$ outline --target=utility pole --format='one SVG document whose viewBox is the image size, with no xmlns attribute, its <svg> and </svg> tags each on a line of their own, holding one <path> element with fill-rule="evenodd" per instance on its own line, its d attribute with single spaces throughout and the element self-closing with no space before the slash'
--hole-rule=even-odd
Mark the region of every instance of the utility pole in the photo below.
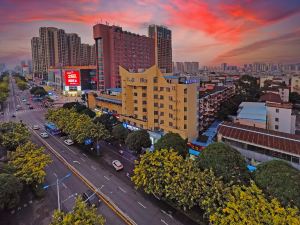
<svg viewBox="0 0 300 225">
<path fill-rule="evenodd" d="M 61 211 L 60 200 L 60 192 L 59 185 L 59 181 L 58 178 L 56 183 L 57 189 L 57 195 L 58 209 L 59 213 Z"/>
</svg>

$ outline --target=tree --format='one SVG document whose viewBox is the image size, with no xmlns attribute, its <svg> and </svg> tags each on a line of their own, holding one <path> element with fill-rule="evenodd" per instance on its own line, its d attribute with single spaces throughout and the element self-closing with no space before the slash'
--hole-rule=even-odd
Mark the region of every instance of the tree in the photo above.
<svg viewBox="0 0 300 225">
<path fill-rule="evenodd" d="M 299 104 L 300 102 L 300 95 L 296 92 L 291 92 L 289 96 L 289 101 L 294 104 L 297 103 Z"/>
<path fill-rule="evenodd" d="M 96 123 L 102 123 L 105 127 L 105 128 L 111 132 L 114 125 L 116 125 L 118 122 L 117 118 L 114 116 L 110 114 L 106 113 L 100 116 L 95 118 L 94 121 Z"/>
<path fill-rule="evenodd" d="M 75 204 L 75 205 L 72 211 L 67 213 L 61 211 L 55 210 L 52 221 L 50 225 L 80 225 L 104 225 L 105 223 L 105 218 L 101 215 L 97 215 L 96 208 L 92 207 L 88 207 L 84 201 L 83 202 L 81 198 L 77 198 Z"/>
<path fill-rule="evenodd" d="M 103 124 L 99 123 L 98 124 L 94 124 L 92 125 L 90 130 L 91 136 L 95 141 L 96 139 L 97 147 L 97 153 L 99 156 L 99 153 L 98 144 L 100 140 L 105 140 L 110 138 L 111 137 L 109 131 L 105 128 Z"/>
<path fill-rule="evenodd" d="M 236 150 L 232 148 L 228 145 L 223 143 L 213 143 L 203 150 L 200 156 L 197 160 L 198 164 L 201 169 L 212 169 L 216 176 L 221 176 L 225 182 L 244 183 L 249 180 L 249 174 L 247 170 L 247 165 L 242 155 Z"/>
<path fill-rule="evenodd" d="M 16 206 L 19 202 L 20 198 L 20 194 L 23 188 L 22 184 L 17 177 L 16 177 L 12 174 L 4 173 L 0 173 L 0 209 L 6 209 L 4 208 L 10 209 Z"/>
<path fill-rule="evenodd" d="M 150 137 L 147 131 L 145 130 L 140 130 L 136 131 L 129 133 L 125 141 L 126 146 L 133 151 L 139 154 L 140 153 L 141 153 L 142 148 L 146 148 L 151 147 L 151 142 Z"/>
<path fill-rule="evenodd" d="M 0 124 L 0 145 L 9 150 L 15 150 L 18 146 L 23 144 L 28 141 L 29 137 L 30 137 L 30 133 L 26 127 L 21 123 L 10 122 L 7 122 Z"/>
<path fill-rule="evenodd" d="M 178 151 L 178 153 L 184 157 L 188 154 L 187 140 L 184 140 L 179 134 L 170 132 L 161 137 L 154 145 L 154 149 L 156 150 L 165 149 L 173 149 L 177 151 Z"/>
<path fill-rule="evenodd" d="M 48 94 L 46 90 L 42 87 L 40 86 L 36 86 L 38 87 L 32 87 L 30 91 L 30 93 L 36 96 L 40 96 L 40 97 L 44 96 Z"/>
<path fill-rule="evenodd" d="M 112 134 L 114 138 L 116 138 L 119 142 L 124 143 L 129 133 L 129 131 L 121 124 L 117 124 L 119 125 L 114 126 L 112 130 Z"/>
<path fill-rule="evenodd" d="M 225 204 L 225 206 L 215 213 L 210 216 L 210 220 L 211 224 L 225 225 L 226 224 L 251 224 L 255 225 L 264 224 L 280 225 L 285 224 L 300 224 L 300 217 L 298 209 L 289 207 L 285 208 L 281 206 L 277 199 L 273 199 L 270 201 L 267 200 L 260 189 L 252 181 L 250 187 L 242 186 L 233 186 L 231 193 L 226 195 L 227 201 Z"/>
<path fill-rule="evenodd" d="M 167 171 L 173 168 L 177 168 L 177 167 L 183 160 L 182 156 L 180 156 L 173 150 L 169 150 L 163 149 L 160 151 L 148 152 L 141 156 L 139 163 L 135 166 L 134 171 L 134 175 L 132 176 L 132 180 L 137 188 L 143 188 L 144 191 L 149 194 L 154 194 L 160 196 L 165 196 L 165 188 L 167 184 L 168 186 L 169 179 L 172 175 L 167 173 Z"/>
<path fill-rule="evenodd" d="M 39 184 L 43 183 L 46 175 L 45 168 L 51 161 L 50 156 L 44 153 L 44 147 L 39 147 L 31 142 L 27 142 L 27 143 L 21 146 L 17 147 L 16 151 L 12 153 L 11 158 L 9 163 L 17 169 L 14 175 L 27 184 Z"/>
<path fill-rule="evenodd" d="M 90 109 L 88 108 L 87 108 L 83 110 L 82 113 L 89 116 L 90 118 L 94 118 L 96 115 L 96 113 Z"/>
<path fill-rule="evenodd" d="M 134 167 L 134 175 L 132 176 L 132 180 L 137 188 L 142 188 L 147 193 L 157 195 L 170 201 L 186 210 L 198 205 L 209 213 L 215 212 L 219 207 L 223 205 L 224 200 L 224 196 L 228 189 L 221 179 L 215 177 L 212 171 L 208 170 L 202 171 L 194 165 L 194 161 L 189 159 L 185 160 L 183 158 L 178 152 L 172 149 L 161 149 L 160 151 L 148 152 L 141 156 L 140 162 Z"/>
<path fill-rule="evenodd" d="M 254 174 L 254 180 L 259 187 L 263 189 L 264 192 L 268 194 L 279 199 L 283 205 L 293 204 L 300 208 L 300 172 L 287 163 L 281 160 L 273 160 L 260 164 Z"/>
</svg>

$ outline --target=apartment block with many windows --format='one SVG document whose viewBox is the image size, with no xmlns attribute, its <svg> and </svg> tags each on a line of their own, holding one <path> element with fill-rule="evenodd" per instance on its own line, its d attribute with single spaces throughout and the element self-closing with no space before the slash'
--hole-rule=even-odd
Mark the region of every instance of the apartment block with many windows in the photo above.
<svg viewBox="0 0 300 225">
<path fill-rule="evenodd" d="M 234 96 L 235 92 L 235 88 L 234 84 L 229 86 L 219 86 L 221 87 L 216 86 L 208 87 L 210 86 L 200 88 L 199 97 L 199 105 L 198 103 L 199 109 L 199 121 L 198 119 L 199 132 L 203 131 L 210 126 L 217 116 L 217 112 L 219 111 L 221 103 L 227 100 L 233 96 Z"/>
<path fill-rule="evenodd" d="M 184 138 L 191 140 L 198 136 L 198 91 L 199 83 L 194 83 L 182 82 L 175 76 L 164 76 L 156 65 L 142 72 L 136 73 L 129 72 L 120 66 L 120 73 L 122 81 L 122 88 L 120 92 L 114 95 L 105 93 L 97 97 L 90 93 L 88 99 L 90 109 L 96 108 L 116 114 L 118 114 L 121 121 L 133 127 L 144 129 L 159 133 L 165 133 L 172 132 L 180 134 Z"/>
</svg>

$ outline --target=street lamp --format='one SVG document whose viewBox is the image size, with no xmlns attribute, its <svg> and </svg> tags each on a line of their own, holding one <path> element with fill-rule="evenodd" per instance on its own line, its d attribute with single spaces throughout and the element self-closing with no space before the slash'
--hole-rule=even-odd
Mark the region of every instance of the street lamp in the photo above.
<svg viewBox="0 0 300 225">
<path fill-rule="evenodd" d="M 68 173 L 68 174 L 60 179 L 57 178 L 56 182 L 52 184 L 43 186 L 43 189 L 47 189 L 52 186 L 56 185 L 57 189 L 56 187 L 57 191 L 57 199 L 58 207 L 58 211 L 61 211 L 60 199 L 60 195 L 59 184 L 64 180 L 71 176 L 71 173 Z"/>
</svg>

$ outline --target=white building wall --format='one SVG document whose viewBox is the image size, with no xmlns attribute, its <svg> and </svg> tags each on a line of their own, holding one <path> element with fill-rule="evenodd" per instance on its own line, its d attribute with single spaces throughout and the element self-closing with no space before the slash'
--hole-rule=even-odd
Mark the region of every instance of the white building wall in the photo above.
<svg viewBox="0 0 300 225">
<path fill-rule="evenodd" d="M 300 94 L 300 76 L 294 76 L 293 78 L 292 76 L 291 83 L 291 92 L 298 92 L 296 93 Z"/>
<path fill-rule="evenodd" d="M 282 132 L 295 134 L 295 118 L 293 118 L 292 113 L 292 109 L 280 108 L 273 107 L 267 106 L 267 126 L 269 130 L 272 130 Z M 275 110 L 279 109 L 278 110 L 278 111 Z"/>
<path fill-rule="evenodd" d="M 289 89 L 287 88 L 279 88 L 279 91 L 278 92 L 282 101 L 285 102 L 289 102 Z"/>
</svg>

